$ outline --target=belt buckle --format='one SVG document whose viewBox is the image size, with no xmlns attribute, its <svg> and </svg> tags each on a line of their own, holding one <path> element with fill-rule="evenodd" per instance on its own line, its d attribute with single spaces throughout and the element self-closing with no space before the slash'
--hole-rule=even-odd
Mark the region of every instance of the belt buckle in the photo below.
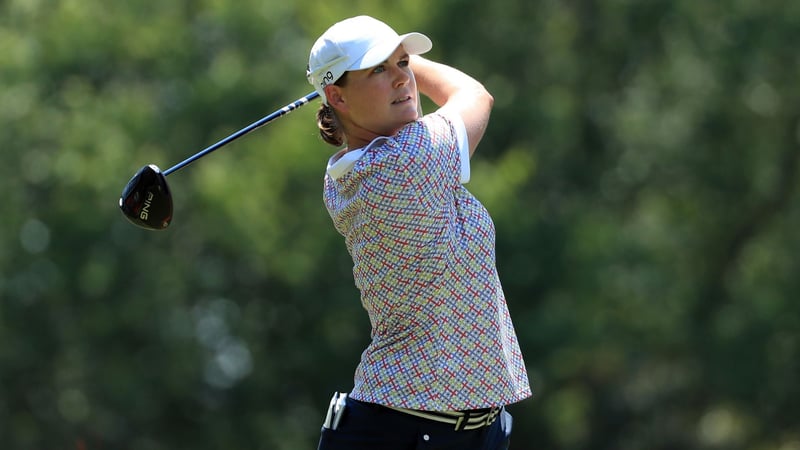
<svg viewBox="0 0 800 450">
<path fill-rule="evenodd" d="M 484 427 L 489 425 L 492 421 L 493 415 L 498 408 L 493 407 L 483 413 L 472 415 L 473 411 L 467 410 L 461 411 L 462 415 L 456 420 L 455 427 L 455 431 L 461 431 L 469 427 L 470 430 Z M 471 417 L 478 417 L 485 414 L 485 417 L 479 422 L 470 424 L 469 421 Z"/>
</svg>

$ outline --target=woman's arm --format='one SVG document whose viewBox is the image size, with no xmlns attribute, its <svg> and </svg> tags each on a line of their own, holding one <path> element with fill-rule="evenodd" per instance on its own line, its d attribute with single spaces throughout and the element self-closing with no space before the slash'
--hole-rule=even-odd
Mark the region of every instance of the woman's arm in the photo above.
<svg viewBox="0 0 800 450">
<path fill-rule="evenodd" d="M 410 65 L 414 74 L 419 92 L 428 97 L 437 105 L 458 113 L 464 122 L 467 132 L 470 156 L 473 154 L 486 129 L 494 99 L 481 83 L 463 72 L 449 66 L 428 60 L 415 54 L 410 59 Z"/>
</svg>

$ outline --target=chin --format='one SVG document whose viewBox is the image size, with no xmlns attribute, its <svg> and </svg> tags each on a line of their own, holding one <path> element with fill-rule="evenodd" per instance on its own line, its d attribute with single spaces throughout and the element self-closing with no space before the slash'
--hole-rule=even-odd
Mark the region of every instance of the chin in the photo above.
<svg viewBox="0 0 800 450">
<path fill-rule="evenodd" d="M 415 121 L 421 117 L 418 110 L 416 105 L 413 105 L 413 107 L 410 106 L 409 109 L 404 111 L 403 113 L 403 117 L 408 119 L 409 122 Z"/>
</svg>

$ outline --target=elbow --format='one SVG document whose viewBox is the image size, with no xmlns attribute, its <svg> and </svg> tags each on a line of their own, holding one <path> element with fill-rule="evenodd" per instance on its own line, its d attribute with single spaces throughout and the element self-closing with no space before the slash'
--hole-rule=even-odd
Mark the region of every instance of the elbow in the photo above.
<svg viewBox="0 0 800 450">
<path fill-rule="evenodd" d="M 491 110 L 493 108 L 494 102 L 494 98 L 490 92 L 484 87 L 486 86 L 481 85 L 481 92 L 480 97 L 482 102 L 486 105 L 487 109 Z"/>
</svg>

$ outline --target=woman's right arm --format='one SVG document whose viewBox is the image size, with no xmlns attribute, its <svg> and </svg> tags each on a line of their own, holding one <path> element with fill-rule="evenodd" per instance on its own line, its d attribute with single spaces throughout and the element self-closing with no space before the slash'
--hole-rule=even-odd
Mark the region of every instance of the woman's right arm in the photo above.
<svg viewBox="0 0 800 450">
<path fill-rule="evenodd" d="M 473 154 L 487 127 L 494 99 L 481 83 L 463 72 L 449 66 L 428 60 L 415 54 L 410 59 L 410 65 L 414 74 L 419 92 L 428 97 L 439 107 L 444 107 L 459 114 L 465 125 L 467 133 L 470 157 Z"/>
</svg>

